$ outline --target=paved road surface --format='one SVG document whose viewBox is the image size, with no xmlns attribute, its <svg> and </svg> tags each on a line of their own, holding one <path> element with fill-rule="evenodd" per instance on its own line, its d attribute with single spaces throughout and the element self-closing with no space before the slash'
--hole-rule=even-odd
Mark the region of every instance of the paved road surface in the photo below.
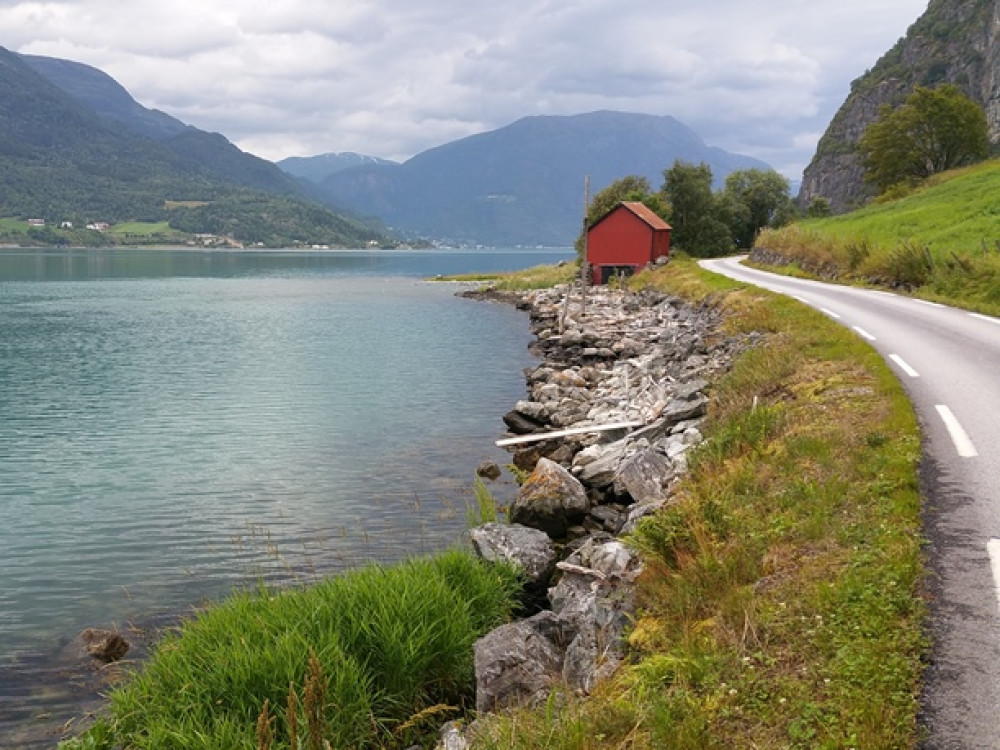
<svg viewBox="0 0 1000 750">
<path fill-rule="evenodd" d="M 924 433 L 922 480 L 925 499 L 924 525 L 932 578 L 931 625 L 935 642 L 922 700 L 924 725 L 930 735 L 924 747 L 935 750 L 1000 749 L 1000 449 L 1000 320 L 889 293 L 838 286 L 768 274 L 742 266 L 737 258 L 701 262 L 706 269 L 797 298 L 857 332 L 889 361 L 913 401 Z"/>
</svg>

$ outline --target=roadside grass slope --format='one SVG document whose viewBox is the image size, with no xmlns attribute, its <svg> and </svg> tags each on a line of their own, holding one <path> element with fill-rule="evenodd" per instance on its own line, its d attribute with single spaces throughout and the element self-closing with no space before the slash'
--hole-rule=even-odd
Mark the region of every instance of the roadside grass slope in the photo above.
<svg viewBox="0 0 1000 750">
<path fill-rule="evenodd" d="M 730 333 L 764 332 L 765 342 L 742 355 L 731 372 L 713 387 L 706 443 L 697 450 L 674 505 L 642 525 L 631 541 L 644 552 L 645 572 L 640 581 L 641 616 L 631 634 L 634 662 L 587 700 L 561 695 L 542 707 L 489 718 L 480 726 L 474 748 L 577 750 L 596 748 L 663 748 L 701 750 L 716 748 L 912 748 L 918 744 L 917 714 L 922 655 L 925 651 L 918 479 L 920 440 L 915 416 L 899 384 L 877 353 L 854 335 L 801 304 L 707 274 L 688 261 L 676 259 L 665 268 L 638 276 L 633 285 L 654 287 L 724 310 Z"/>
<path fill-rule="evenodd" d="M 867 282 L 912 292 L 919 296 L 993 314 L 1000 314 L 1000 160 L 995 160 L 935 176 L 906 195 L 880 201 L 846 215 L 803 221 L 782 229 L 762 231 L 755 247 L 779 255 L 794 270 L 831 277 L 847 282 Z"/>
</svg>

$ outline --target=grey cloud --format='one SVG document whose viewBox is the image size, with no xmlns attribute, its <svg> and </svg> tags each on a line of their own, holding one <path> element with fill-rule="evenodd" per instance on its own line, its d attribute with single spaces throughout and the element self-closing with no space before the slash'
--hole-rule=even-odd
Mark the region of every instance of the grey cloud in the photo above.
<svg viewBox="0 0 1000 750">
<path fill-rule="evenodd" d="M 889 0 L 885 2 L 773 0 L 752 4 L 737 0 L 695 4 L 666 0 L 638 0 L 625 6 L 614 0 L 514 0 L 484 4 L 453 0 L 286 0 L 249 4 L 241 0 L 177 0 L 171 4 L 142 0 L 124 4 L 107 0 L 0 2 L 0 23 L 8 45 L 17 50 L 70 58 L 95 65 L 117 78 L 139 100 L 205 129 L 222 132 L 240 145 L 269 158 L 351 149 L 399 160 L 438 143 L 503 125 L 530 114 L 565 114 L 603 108 L 671 114 L 697 130 L 708 142 L 763 158 L 792 176 L 809 160 L 814 143 L 855 78 L 874 63 L 924 10 L 927 0 Z"/>
</svg>

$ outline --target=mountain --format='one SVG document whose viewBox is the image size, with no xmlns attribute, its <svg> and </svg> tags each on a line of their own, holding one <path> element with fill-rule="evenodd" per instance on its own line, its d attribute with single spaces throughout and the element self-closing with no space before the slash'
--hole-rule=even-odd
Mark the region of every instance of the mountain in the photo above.
<svg viewBox="0 0 1000 750">
<path fill-rule="evenodd" d="M 290 157 L 276 162 L 277 166 L 290 175 L 317 184 L 321 183 L 331 175 L 352 167 L 379 165 L 393 166 L 398 163 L 377 157 L 364 155 L 352 152 L 342 152 L 340 153 L 328 153 L 310 157 Z"/>
<path fill-rule="evenodd" d="M 524 118 L 497 130 L 475 135 L 422 152 L 404 163 L 368 165 L 340 170 L 321 182 L 330 203 L 363 214 L 379 216 L 399 233 L 463 243 L 503 245 L 568 245 L 574 242 L 582 223 L 585 176 L 590 175 L 592 194 L 629 173 L 646 176 L 655 187 L 662 185 L 663 173 L 676 159 L 709 164 L 719 185 L 732 170 L 748 168 L 770 169 L 763 162 L 706 145 L 694 132 L 671 117 L 603 111 L 571 116 L 537 116 Z"/>
<path fill-rule="evenodd" d="M 890 51 L 881 57 L 873 68 L 852 83 L 850 94 L 833 119 L 818 145 L 816 154 L 804 173 L 799 199 L 800 205 L 807 206 L 818 197 L 825 198 L 837 214 L 861 205 L 871 196 L 863 181 L 863 171 L 856 145 L 866 128 L 875 120 L 881 105 L 899 106 L 916 86 L 932 87 L 945 83 L 954 84 L 985 108 L 992 144 L 1000 144 L 1000 0 L 931 0 L 926 11 Z"/>
<path fill-rule="evenodd" d="M 201 132 L 163 114 L 139 106 L 119 85 L 100 71 L 74 63 L 43 58 L 25 58 L 0 47 L 0 213 L 0 217 L 43 218 L 56 225 L 69 219 L 77 226 L 96 221 L 178 222 L 190 227 L 200 222 L 226 229 L 243 241 L 275 243 L 293 242 L 357 245 L 385 237 L 306 198 L 296 181 L 268 162 L 243 153 L 220 135 Z M 38 241 L 54 241 L 59 238 L 50 231 Z"/>
<path fill-rule="evenodd" d="M 244 152 L 219 134 L 202 131 L 158 110 L 152 110 L 142 106 L 115 80 L 102 71 L 79 62 L 22 54 L 21 59 L 37 73 L 90 110 L 123 126 L 132 133 L 161 143 L 178 156 L 229 182 L 279 195 L 304 195 L 301 186 L 273 163 Z"/>
</svg>

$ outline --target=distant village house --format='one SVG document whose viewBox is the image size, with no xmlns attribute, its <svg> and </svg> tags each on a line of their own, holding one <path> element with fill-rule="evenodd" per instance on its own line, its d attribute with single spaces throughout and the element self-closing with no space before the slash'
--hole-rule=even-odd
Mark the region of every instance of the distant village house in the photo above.
<svg viewBox="0 0 1000 750">
<path fill-rule="evenodd" d="M 44 219 L 36 218 L 29 218 L 27 224 L 28 222 L 29 227 L 44 227 L 46 223 Z"/>
<path fill-rule="evenodd" d="M 587 262 L 591 270 L 591 284 L 605 284 L 614 277 L 620 275 L 631 275 L 636 271 L 669 255 L 671 227 L 650 209 L 640 202 L 621 202 L 587 229 Z"/>
</svg>

